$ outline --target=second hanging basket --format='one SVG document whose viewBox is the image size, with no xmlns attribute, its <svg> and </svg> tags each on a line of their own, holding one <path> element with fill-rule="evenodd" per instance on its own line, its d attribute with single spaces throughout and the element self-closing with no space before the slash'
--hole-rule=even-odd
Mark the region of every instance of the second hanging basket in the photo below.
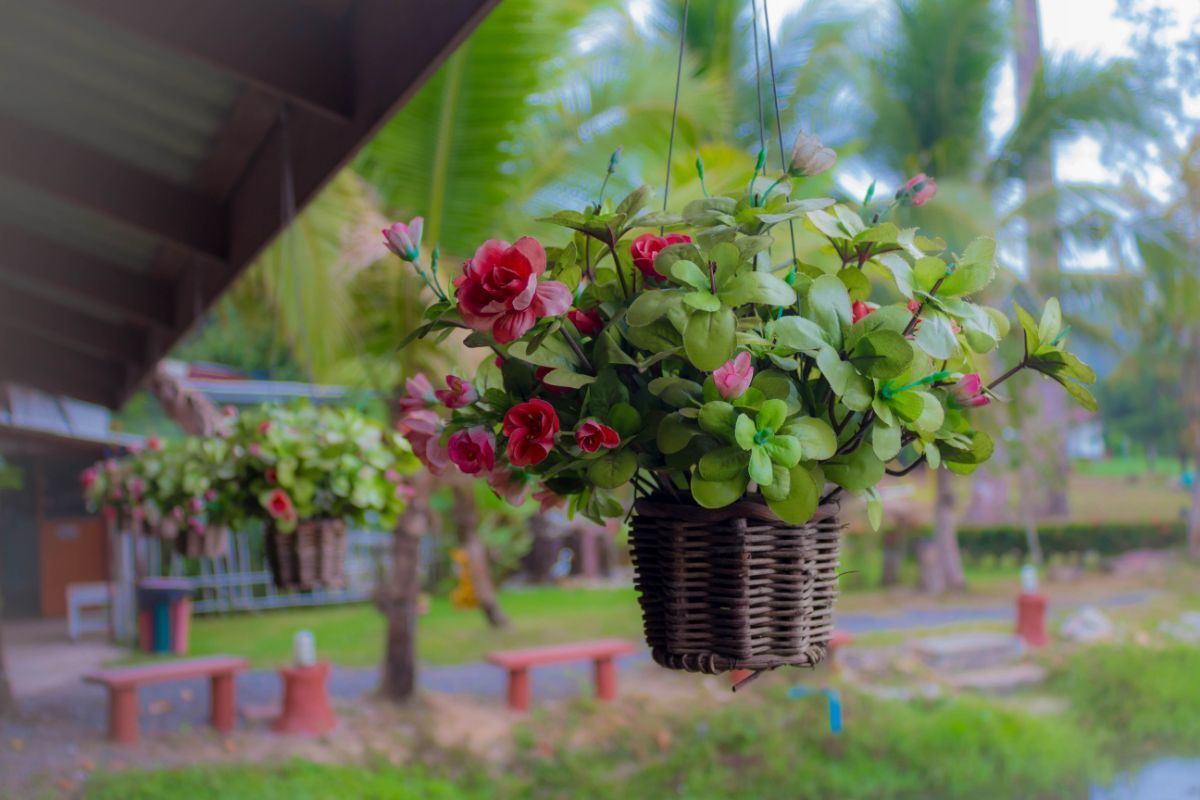
<svg viewBox="0 0 1200 800">
<path fill-rule="evenodd" d="M 292 532 L 280 532 L 272 525 L 268 525 L 265 541 L 267 560 L 276 586 L 281 589 L 304 591 L 326 588 L 342 588 L 345 584 L 346 523 L 340 519 L 311 519 L 300 522 Z"/>
<path fill-rule="evenodd" d="M 714 674 L 736 669 L 762 671 L 784 666 L 814 666 L 824 658 L 833 629 L 832 610 L 837 591 L 838 538 L 842 528 L 837 501 L 821 505 L 807 523 L 797 526 L 782 522 L 761 499 L 749 498 L 714 511 L 656 495 L 636 503 L 630 541 L 646 639 L 656 663 L 667 668 Z"/>
</svg>

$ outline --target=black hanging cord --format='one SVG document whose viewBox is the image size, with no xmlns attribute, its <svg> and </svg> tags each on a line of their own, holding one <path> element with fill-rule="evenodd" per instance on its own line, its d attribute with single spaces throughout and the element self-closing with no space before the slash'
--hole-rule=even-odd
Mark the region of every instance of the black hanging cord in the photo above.
<svg viewBox="0 0 1200 800">
<path fill-rule="evenodd" d="M 766 148 L 762 91 L 760 52 L 758 34 L 757 0 L 750 0 L 752 11 L 752 28 L 755 70 L 755 86 L 757 105 L 757 118 L 759 137 L 760 152 L 765 151 Z"/>
<path fill-rule="evenodd" d="M 666 212 L 668 204 L 673 154 L 673 148 L 676 132 L 681 80 L 689 10 L 689 0 L 684 0 L 677 60 L 677 67 L 667 159 L 662 209 Z M 660 226 L 660 237 L 663 233 L 665 228 Z"/>
<path fill-rule="evenodd" d="M 767 1 L 763 0 L 763 10 L 769 67 L 780 157 L 781 167 L 785 173 L 788 169 L 788 158 L 785 152 L 777 81 L 773 57 L 772 35 Z M 794 226 L 794 220 L 788 220 L 790 237 L 792 261 L 792 269 L 795 269 L 796 258 L 796 244 Z"/>
</svg>

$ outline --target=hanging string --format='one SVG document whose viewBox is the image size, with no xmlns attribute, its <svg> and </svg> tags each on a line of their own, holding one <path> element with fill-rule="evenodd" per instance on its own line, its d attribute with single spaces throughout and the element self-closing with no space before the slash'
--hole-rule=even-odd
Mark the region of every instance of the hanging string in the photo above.
<svg viewBox="0 0 1200 800">
<path fill-rule="evenodd" d="M 777 81 L 773 57 L 772 35 L 767 0 L 763 0 L 763 9 L 769 67 L 780 157 L 781 169 L 786 173 L 788 169 L 788 159 L 785 152 Z M 794 220 L 788 220 L 792 260 L 788 278 L 788 283 L 793 283 L 795 278 L 796 260 L 796 243 L 794 227 Z"/>
<path fill-rule="evenodd" d="M 755 70 L 755 85 L 757 105 L 757 117 L 759 137 L 760 155 L 766 150 L 762 91 L 761 82 L 761 67 L 758 29 L 757 0 L 750 0 L 752 11 L 752 27 Z"/>
<path fill-rule="evenodd" d="M 290 147 L 290 138 L 288 105 L 285 101 L 280 108 L 281 200 L 280 258 L 286 260 L 290 231 L 297 215 L 294 178 Z M 313 355 L 307 339 L 302 333 L 299 338 L 306 369 L 310 394 L 315 373 L 313 365 Z M 300 282 L 296 276 L 292 274 L 292 282 L 297 313 L 302 321 L 305 317 Z"/>
<path fill-rule="evenodd" d="M 663 198 L 662 210 L 666 212 L 668 204 L 673 154 L 673 148 L 676 132 L 683 61 L 689 10 L 689 0 L 684 0 L 677 60 L 677 68 L 669 140 Z M 660 237 L 666 228 L 660 225 Z"/>
</svg>

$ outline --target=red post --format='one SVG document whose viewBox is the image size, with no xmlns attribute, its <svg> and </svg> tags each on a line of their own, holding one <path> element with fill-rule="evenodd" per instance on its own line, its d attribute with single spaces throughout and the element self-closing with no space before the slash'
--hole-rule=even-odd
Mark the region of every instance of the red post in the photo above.
<svg viewBox="0 0 1200 800">
<path fill-rule="evenodd" d="M 1048 600 L 1045 594 L 1021 592 L 1018 596 L 1016 630 L 1017 635 L 1028 645 L 1032 647 L 1042 647 L 1049 643 L 1046 628 L 1046 612 Z"/>
<path fill-rule="evenodd" d="M 594 660 L 594 668 L 596 692 L 597 699 L 603 701 L 614 701 L 617 697 L 617 671 L 614 659 L 610 657 L 602 657 Z"/>
<path fill-rule="evenodd" d="M 153 623 L 152 616 L 149 610 L 145 609 L 138 610 L 138 632 L 139 644 L 142 650 L 148 653 L 153 651 Z"/>
<path fill-rule="evenodd" d="M 235 676 L 234 672 L 214 673 L 211 678 L 210 699 L 211 725 L 220 732 L 229 732 L 234 728 L 235 720 L 235 705 L 236 697 Z"/>
<path fill-rule="evenodd" d="M 111 739 L 122 744 L 133 745 L 138 742 L 138 699 L 136 687 L 113 688 L 110 690 L 109 733 Z"/>
<path fill-rule="evenodd" d="M 287 734 L 306 734 L 317 735 L 326 733 L 336 726 L 337 720 L 330 706 L 327 685 L 331 664 L 323 662 L 309 667 L 283 668 L 279 670 L 284 686 L 284 694 L 282 714 L 271 726 L 275 732 Z"/>
<path fill-rule="evenodd" d="M 518 711 L 528 711 L 530 704 L 530 690 L 529 673 L 527 668 L 511 668 L 508 672 L 507 704 L 510 709 Z"/>
<path fill-rule="evenodd" d="M 190 623 L 191 603 L 190 599 L 184 598 L 172 605 L 171 613 L 172 641 L 172 652 L 178 655 L 185 655 L 188 650 Z"/>
</svg>

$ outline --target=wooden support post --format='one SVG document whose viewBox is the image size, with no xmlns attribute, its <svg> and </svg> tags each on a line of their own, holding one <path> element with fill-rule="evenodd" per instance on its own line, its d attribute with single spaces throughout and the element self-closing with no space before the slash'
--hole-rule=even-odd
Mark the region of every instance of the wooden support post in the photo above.
<svg viewBox="0 0 1200 800">
<path fill-rule="evenodd" d="M 529 710 L 531 698 L 529 672 L 527 668 L 513 668 L 508 671 L 508 680 L 507 701 L 510 709 L 523 712 Z"/>
<path fill-rule="evenodd" d="M 213 674 L 211 681 L 210 695 L 211 723 L 216 730 L 223 732 L 229 732 L 234 728 L 236 695 L 235 676 L 233 672 Z"/>
<path fill-rule="evenodd" d="M 597 699 L 603 701 L 614 701 L 617 696 L 617 672 L 614 657 L 601 657 L 594 660 L 594 667 L 596 694 Z"/>
<path fill-rule="evenodd" d="M 137 743 L 139 734 L 138 727 L 138 697 L 136 687 L 111 688 L 110 693 L 109 724 L 109 734 L 111 739 L 122 744 L 133 745 Z"/>
</svg>

